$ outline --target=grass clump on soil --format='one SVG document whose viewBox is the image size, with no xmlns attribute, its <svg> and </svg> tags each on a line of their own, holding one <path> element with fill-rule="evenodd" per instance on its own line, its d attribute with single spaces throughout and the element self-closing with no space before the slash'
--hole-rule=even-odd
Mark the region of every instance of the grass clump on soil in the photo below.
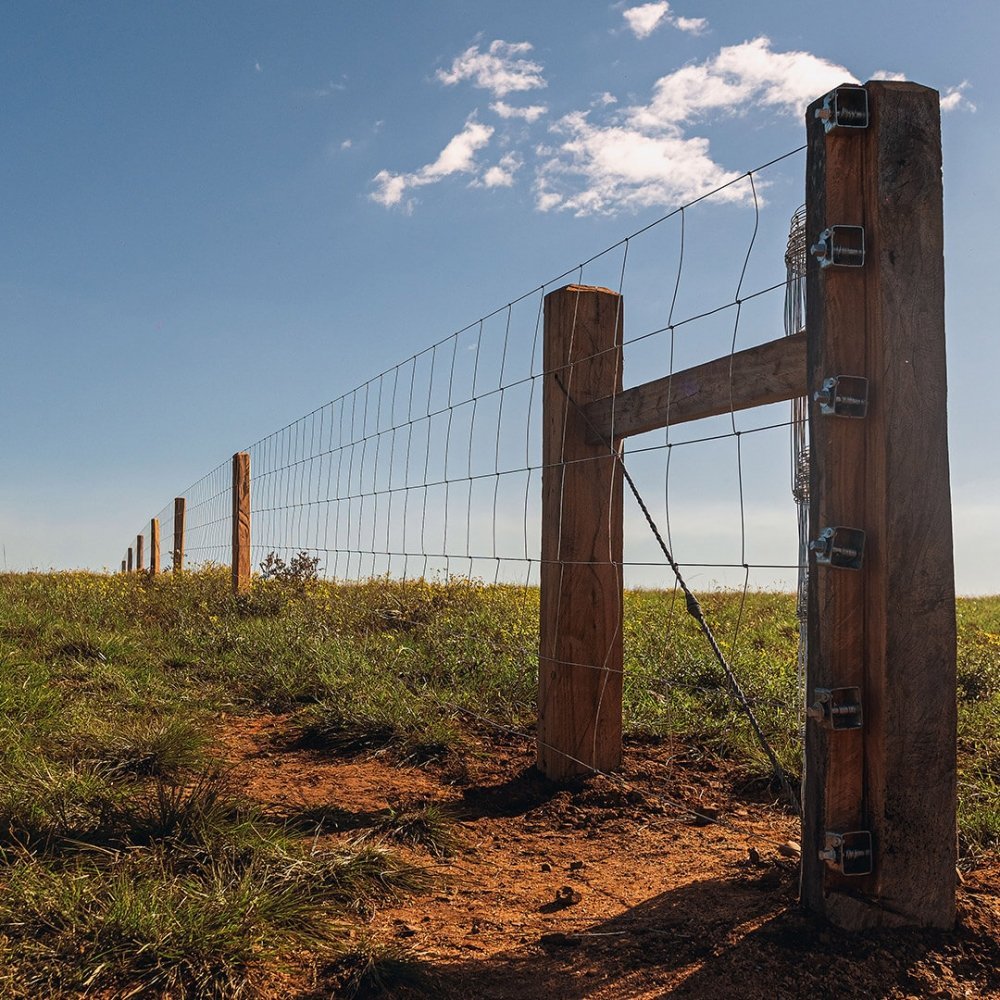
<svg viewBox="0 0 1000 1000">
<path fill-rule="evenodd" d="M 453 818 L 446 809 L 433 802 L 425 802 L 411 806 L 401 806 L 389 809 L 386 816 L 376 825 L 375 830 L 391 840 L 405 844 L 424 848 L 436 857 L 447 857 L 453 855 L 459 847 L 460 841 Z"/>
<path fill-rule="evenodd" d="M 423 997 L 434 995 L 435 978 L 425 964 L 408 948 L 400 942 L 382 940 L 368 936 L 362 936 L 326 969 L 327 978 L 336 991 L 334 995 L 341 996 L 349 1000 L 392 1000 L 392 998 Z"/>
<path fill-rule="evenodd" d="M 228 572 L 212 568 L 176 577 L 69 573 L 0 575 L 0 897 L 0 971 L 2 995 L 58 995 L 58 991 L 140 988 L 179 995 L 240 995 L 282 955 L 299 946 L 323 955 L 343 940 L 342 923 L 427 886 L 429 876 L 370 839 L 336 855 L 312 852 L 313 838 L 340 822 L 316 822 L 311 831 L 279 826 L 242 799 L 212 753 L 212 733 L 228 715 L 286 712 L 288 737 L 326 754 L 385 754 L 399 764 L 420 765 L 474 753 L 482 721 L 526 733 L 534 726 L 538 631 L 538 589 L 504 584 L 378 580 L 339 585 L 305 574 L 256 581 L 247 595 L 231 595 Z M 727 680 L 679 598 L 667 591 L 628 591 L 625 596 L 624 716 L 626 735 L 635 739 L 677 738 L 699 753 L 738 761 L 747 781 L 767 782 L 771 767 L 731 697 Z M 1000 597 L 958 601 L 960 840 L 968 863 L 1000 843 Z M 700 593 L 701 605 L 782 763 L 795 780 L 800 760 L 794 597 L 783 593 Z M 452 849 L 448 822 L 427 806 L 372 819 L 378 834 L 442 856 Z M 148 902 L 161 895 L 162 926 L 151 927 Z M 175 944 L 196 937 L 200 946 L 181 955 Z"/>
<path fill-rule="evenodd" d="M 15 998 L 96 995 L 202 998 L 253 996 L 289 961 L 331 962 L 353 938 L 359 919 L 378 907 L 429 890 L 433 874 L 377 842 L 320 849 L 311 838 L 298 836 L 243 797 L 237 783 L 211 749 L 218 713 L 251 710 L 261 702 L 251 694 L 262 681 L 260 663 L 303 661 L 310 670 L 330 632 L 303 614 L 302 600 L 276 594 L 285 611 L 259 616 L 227 594 L 223 575 L 210 571 L 176 580 L 67 574 L 0 576 L 0 923 L 0 996 Z M 234 681 L 250 663 L 257 667 L 246 684 Z M 333 689 L 326 675 L 316 696 Z"/>
</svg>

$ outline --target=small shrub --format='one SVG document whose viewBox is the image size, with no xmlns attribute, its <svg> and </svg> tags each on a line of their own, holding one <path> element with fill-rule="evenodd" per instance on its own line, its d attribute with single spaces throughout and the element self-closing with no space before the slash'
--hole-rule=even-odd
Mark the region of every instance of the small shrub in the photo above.
<svg viewBox="0 0 1000 1000">
<path fill-rule="evenodd" d="M 272 550 L 259 565 L 262 580 L 274 580 L 304 586 L 306 582 L 316 580 L 318 576 L 320 560 L 320 556 L 310 556 L 307 551 L 303 550 L 292 557 L 291 561 L 287 563 Z"/>
</svg>

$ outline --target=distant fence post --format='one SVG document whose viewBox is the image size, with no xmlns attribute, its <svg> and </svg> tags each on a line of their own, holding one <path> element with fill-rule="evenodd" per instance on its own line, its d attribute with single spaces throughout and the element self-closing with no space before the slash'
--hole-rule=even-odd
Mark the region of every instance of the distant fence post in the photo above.
<svg viewBox="0 0 1000 1000">
<path fill-rule="evenodd" d="M 608 443 L 588 444 L 588 423 L 581 406 L 621 390 L 623 317 L 621 295 L 607 289 L 572 285 L 550 292 L 544 303 L 544 354 L 540 632 L 537 741 L 537 766 L 547 777 L 558 780 L 595 770 L 614 770 L 621 765 L 622 695 L 622 473 Z"/>
<path fill-rule="evenodd" d="M 150 524 L 150 575 L 154 576 L 160 573 L 160 526 L 158 518 L 152 518 Z"/>
<path fill-rule="evenodd" d="M 817 101 L 808 109 L 807 238 L 814 246 L 807 274 L 808 381 L 810 393 L 810 530 L 815 553 L 810 561 L 806 749 L 802 854 L 802 903 L 849 931 L 900 924 L 950 928 L 955 920 L 956 852 L 956 632 L 947 438 L 940 112 L 937 92 L 908 82 L 869 82 L 864 89 L 839 88 L 833 101 Z M 870 120 L 862 124 L 865 94 Z"/>
<path fill-rule="evenodd" d="M 124 574 L 127 572 L 127 560 L 123 559 L 121 562 L 121 573 Z"/>
<path fill-rule="evenodd" d="M 133 548 L 129 547 L 127 550 L 127 571 L 130 575 L 133 571 Z"/>
<path fill-rule="evenodd" d="M 144 571 L 145 567 L 145 555 L 144 551 L 145 543 L 144 535 L 140 533 L 136 538 L 136 571 L 140 573 Z"/>
<path fill-rule="evenodd" d="M 232 484 L 232 584 L 234 593 L 241 593 L 249 588 L 251 580 L 251 559 L 250 554 L 251 532 L 250 485 L 250 455 L 246 452 L 240 452 L 233 455 L 232 466 L 233 475 Z"/>
<path fill-rule="evenodd" d="M 184 555 L 184 539 L 186 508 L 186 499 L 182 497 L 177 497 L 174 502 L 173 535 L 172 562 L 172 573 L 177 574 L 182 572 Z"/>
</svg>

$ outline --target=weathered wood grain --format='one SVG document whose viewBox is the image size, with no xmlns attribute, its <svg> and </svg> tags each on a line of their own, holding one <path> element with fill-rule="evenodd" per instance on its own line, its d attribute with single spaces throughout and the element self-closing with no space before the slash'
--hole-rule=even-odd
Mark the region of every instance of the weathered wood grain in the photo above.
<svg viewBox="0 0 1000 1000">
<path fill-rule="evenodd" d="M 871 725 L 865 742 L 869 814 L 877 845 L 876 890 L 880 903 L 904 922 L 946 928 L 954 924 L 956 876 L 956 632 L 952 528 L 947 432 L 941 140 L 938 92 L 913 84 L 885 82 L 868 84 L 873 107 L 865 212 L 871 239 L 872 280 L 867 283 L 868 364 L 878 390 L 873 397 L 866 471 L 876 545 L 869 572 L 867 672 Z"/>
<path fill-rule="evenodd" d="M 136 572 L 144 572 L 145 568 L 145 540 L 144 535 L 140 533 L 136 538 Z"/>
<path fill-rule="evenodd" d="M 232 462 L 232 586 L 234 593 L 242 593 L 249 589 L 251 581 L 251 557 L 250 553 L 251 535 L 250 476 L 250 456 L 246 451 L 234 454 Z"/>
<path fill-rule="evenodd" d="M 868 256 L 864 269 L 821 269 L 811 261 L 807 279 L 808 372 L 811 391 L 831 374 L 860 374 L 870 378 L 870 408 L 864 421 L 821 416 L 815 403 L 810 411 L 811 535 L 836 524 L 867 531 L 864 567 L 859 573 L 811 564 L 807 701 L 818 687 L 860 686 L 866 724 L 862 731 L 832 733 L 811 722 L 807 729 L 802 881 L 803 903 L 847 929 L 903 924 L 950 927 L 954 920 L 955 858 L 955 632 L 950 502 L 946 432 L 940 138 L 937 93 L 916 84 L 868 83 L 872 122 L 867 130 L 827 135 L 808 109 L 807 222 L 810 241 L 830 224 L 864 224 Z M 825 831 L 871 830 L 875 842 L 874 874 L 865 878 L 843 878 L 829 871 L 817 857 Z"/>
<path fill-rule="evenodd" d="M 159 575 L 160 569 L 160 526 L 158 518 L 152 518 L 150 525 L 150 567 L 149 571 L 151 576 Z"/>
<path fill-rule="evenodd" d="M 183 569 L 186 505 L 186 497 L 177 497 L 174 502 L 173 533 L 172 562 L 172 572 L 176 574 L 181 573 Z"/>
<path fill-rule="evenodd" d="M 545 298 L 540 652 L 539 659 L 537 754 L 539 770 L 556 781 L 593 770 L 613 770 L 621 765 L 622 631 L 622 478 L 620 466 L 607 444 L 589 444 L 583 406 L 620 389 L 622 364 L 622 296 L 607 289 L 572 285 L 552 292 Z"/>
<path fill-rule="evenodd" d="M 806 334 L 797 333 L 717 359 L 623 391 L 619 395 L 598 400 L 584 407 L 588 422 L 588 440 L 593 443 L 619 438 L 689 421 L 792 399 L 806 394 Z"/>
</svg>

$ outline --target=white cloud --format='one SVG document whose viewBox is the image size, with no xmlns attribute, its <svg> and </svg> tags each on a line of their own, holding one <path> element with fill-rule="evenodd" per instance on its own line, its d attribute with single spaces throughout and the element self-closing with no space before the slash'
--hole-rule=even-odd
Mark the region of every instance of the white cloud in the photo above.
<svg viewBox="0 0 1000 1000">
<path fill-rule="evenodd" d="M 699 35 L 708 29 L 708 21 L 704 18 L 698 18 L 676 17 L 672 23 L 680 30 L 692 34 Z"/>
<path fill-rule="evenodd" d="M 254 65 L 255 72 L 260 73 L 262 72 L 262 67 L 258 60 Z"/>
<path fill-rule="evenodd" d="M 554 209 L 569 210 L 578 215 L 602 214 L 684 202 L 737 178 L 740 174 L 727 171 L 710 158 L 708 140 L 700 137 L 687 138 L 678 133 L 648 134 L 627 125 L 602 126 L 591 123 L 586 112 L 576 112 L 564 117 L 556 127 L 565 137 L 556 154 L 540 166 L 536 183 L 536 206 L 542 211 Z M 744 200 L 748 192 L 746 185 L 735 184 L 722 195 L 726 200 Z"/>
<path fill-rule="evenodd" d="M 353 144 L 353 140 L 347 137 L 340 145 L 340 149 L 345 150 L 352 148 Z"/>
<path fill-rule="evenodd" d="M 617 103 L 618 99 L 609 92 L 605 91 L 591 102 L 591 107 L 595 107 L 599 106 L 606 107 Z"/>
<path fill-rule="evenodd" d="M 708 139 L 686 134 L 690 122 L 711 112 L 733 115 L 765 108 L 800 114 L 810 101 L 853 76 L 843 67 L 805 52 L 774 52 L 767 37 L 724 48 L 705 62 L 688 65 L 657 80 L 649 103 L 617 110 L 605 123 L 592 122 L 589 112 L 573 112 L 551 127 L 562 140 L 555 150 L 538 150 L 541 161 L 536 176 L 536 206 L 541 210 L 568 210 L 581 215 L 681 204 L 739 177 L 712 160 Z M 748 184 L 736 183 L 719 196 L 726 200 L 746 200 L 750 193 Z"/>
<path fill-rule="evenodd" d="M 504 119 L 522 119 L 529 123 L 533 123 L 548 112 L 548 107 L 544 105 L 512 106 L 503 101 L 498 101 L 490 105 L 491 110 Z"/>
<path fill-rule="evenodd" d="M 455 58 L 449 70 L 438 69 L 436 76 L 445 85 L 453 85 L 464 80 L 471 80 L 474 86 L 491 91 L 494 97 L 501 98 L 509 93 L 543 88 L 548 85 L 542 75 L 543 67 L 538 63 L 522 57 L 534 47 L 528 42 L 510 43 L 498 39 L 490 43 L 488 51 L 481 52 L 478 45 L 472 46 Z"/>
<path fill-rule="evenodd" d="M 965 96 L 964 92 L 971 84 L 966 80 L 956 86 L 948 88 L 940 100 L 940 107 L 942 112 L 948 112 L 962 108 L 974 112 L 976 111 L 976 105 Z"/>
<path fill-rule="evenodd" d="M 643 4 L 624 10 L 623 15 L 629 28 L 637 38 L 643 39 L 647 37 L 663 22 L 669 11 L 669 3 L 663 0 L 659 2 L 652 2 Z"/>
<path fill-rule="evenodd" d="M 507 187 L 513 187 L 515 173 L 522 167 L 523 161 L 516 153 L 506 153 L 498 163 L 486 170 L 481 179 L 473 182 L 473 186 L 486 188 Z"/>
<path fill-rule="evenodd" d="M 475 154 L 489 143 L 494 131 L 491 126 L 483 125 L 473 117 L 468 119 L 463 129 L 450 140 L 435 160 L 414 172 L 397 174 L 383 169 L 372 179 L 377 189 L 370 194 L 372 200 L 387 207 L 402 206 L 408 210 L 412 207 L 412 203 L 404 200 L 405 193 L 411 189 L 435 183 L 455 173 L 470 173 L 476 170 Z"/>
<path fill-rule="evenodd" d="M 708 27 L 707 19 L 676 16 L 671 13 L 669 3 L 663 0 L 656 2 L 649 2 L 623 10 L 623 15 L 628 27 L 638 39 L 646 39 L 662 24 L 669 24 L 681 31 L 697 35 L 703 33 Z"/>
<path fill-rule="evenodd" d="M 906 74 L 892 71 L 882 70 L 878 70 L 872 75 L 870 79 L 876 81 L 907 81 Z"/>
<path fill-rule="evenodd" d="M 803 51 L 775 52 L 768 37 L 760 37 L 737 45 L 722 48 L 717 55 L 703 62 L 686 66 L 659 79 L 654 86 L 653 98 L 648 105 L 629 109 L 631 123 L 644 128 L 671 128 L 709 111 L 739 113 L 750 108 L 770 107 L 780 111 L 801 113 L 809 102 L 843 82 L 855 82 L 855 77 L 844 67 Z"/>
</svg>

